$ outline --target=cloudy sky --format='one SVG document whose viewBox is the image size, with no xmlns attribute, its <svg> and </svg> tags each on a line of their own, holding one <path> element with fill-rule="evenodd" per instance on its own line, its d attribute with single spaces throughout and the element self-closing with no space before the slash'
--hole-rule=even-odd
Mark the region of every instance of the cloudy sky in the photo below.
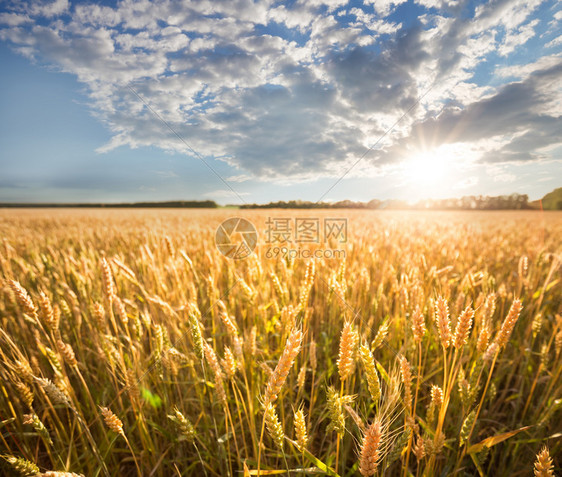
<svg viewBox="0 0 562 477">
<path fill-rule="evenodd" d="M 532 200 L 562 185 L 562 0 L 501 0 L 486 2 L 455 0 L 308 0 L 286 1 L 260 0 L 129 0 L 97 2 L 5 0 L 0 9 L 0 201 L 93 201 L 213 199 L 222 204 L 296 199 L 319 200 L 449 197 L 478 194 L 528 193 Z"/>
</svg>

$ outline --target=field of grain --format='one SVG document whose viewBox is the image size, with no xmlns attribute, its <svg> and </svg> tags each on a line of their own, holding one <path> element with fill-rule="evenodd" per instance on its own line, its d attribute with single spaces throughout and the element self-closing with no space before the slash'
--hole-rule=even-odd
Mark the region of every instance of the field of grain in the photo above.
<svg viewBox="0 0 562 477">
<path fill-rule="evenodd" d="M 61 210 L 0 210 L 0 475 L 166 476 L 339 475 L 437 476 L 442 475 L 541 476 L 562 475 L 562 289 L 561 282 L 562 214 L 533 212 L 473 213 L 365 211 L 103 210 Z M 263 231 L 269 217 L 346 217 L 348 227 L 344 258 L 298 259 L 264 256 Z M 241 215 L 254 223 L 260 235 L 257 253 L 244 260 L 228 260 L 215 247 L 215 231 L 222 220 Z"/>
</svg>

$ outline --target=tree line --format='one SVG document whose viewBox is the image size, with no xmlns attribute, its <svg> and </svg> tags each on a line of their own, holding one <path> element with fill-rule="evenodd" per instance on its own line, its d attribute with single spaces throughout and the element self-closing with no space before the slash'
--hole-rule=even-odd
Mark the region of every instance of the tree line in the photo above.
<svg viewBox="0 0 562 477">
<path fill-rule="evenodd" d="M 241 209 L 268 209 L 272 208 L 291 209 L 405 209 L 470 210 L 521 210 L 535 208 L 530 205 L 528 195 L 515 193 L 510 195 L 492 196 L 466 196 L 461 198 L 441 199 L 432 199 L 422 200 L 412 204 L 407 201 L 399 200 L 389 200 L 383 201 L 375 199 L 365 202 L 346 200 L 335 202 L 314 202 L 297 200 L 272 202 L 265 204 L 245 204 L 240 206 Z"/>
</svg>

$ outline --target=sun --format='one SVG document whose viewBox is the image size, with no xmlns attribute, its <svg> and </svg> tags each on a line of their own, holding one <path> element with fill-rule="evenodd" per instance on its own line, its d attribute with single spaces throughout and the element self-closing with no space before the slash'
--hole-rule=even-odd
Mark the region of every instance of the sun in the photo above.
<svg viewBox="0 0 562 477">
<path fill-rule="evenodd" d="M 423 151 L 415 154 L 401 164 L 402 168 L 402 173 L 409 184 L 415 185 L 417 189 L 427 191 L 443 182 L 447 178 L 450 173 L 450 158 L 446 152 L 438 149 L 428 151 Z"/>
</svg>

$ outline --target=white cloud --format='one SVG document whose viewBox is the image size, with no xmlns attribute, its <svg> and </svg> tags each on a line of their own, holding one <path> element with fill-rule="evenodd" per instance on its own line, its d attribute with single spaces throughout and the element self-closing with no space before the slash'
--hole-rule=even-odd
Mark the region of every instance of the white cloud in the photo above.
<svg viewBox="0 0 562 477">
<path fill-rule="evenodd" d="M 502 78 L 507 78 L 511 77 L 519 79 L 525 79 L 535 72 L 542 70 L 549 69 L 554 67 L 562 62 L 562 54 L 558 54 L 554 55 L 544 56 L 535 61 L 527 63 L 500 67 L 496 71 L 497 75 Z"/>
<path fill-rule="evenodd" d="M 279 24 L 283 24 L 290 29 L 296 29 L 302 32 L 308 30 L 315 17 L 314 11 L 305 7 L 304 5 L 293 9 L 288 9 L 285 5 L 280 5 L 268 11 L 268 19 Z"/>
<path fill-rule="evenodd" d="M 57 16 L 62 14 L 66 12 L 69 8 L 70 4 L 68 0 L 53 0 L 52 2 L 40 0 L 38 1 L 34 1 L 31 5 L 30 11 L 31 15 L 38 16 L 48 17 L 48 18 Z"/>
<path fill-rule="evenodd" d="M 14 27 L 28 23 L 32 21 L 30 17 L 26 14 L 8 13 L 0 13 L 0 25 L 5 25 L 9 26 Z"/>
<path fill-rule="evenodd" d="M 394 34 L 400 29 L 401 25 L 400 23 L 393 23 L 382 20 L 373 14 L 369 14 L 363 10 L 358 8 L 354 8 L 350 10 L 349 14 L 353 15 L 358 19 L 358 24 L 363 26 L 367 28 L 372 31 L 375 35 L 390 34 Z"/>
<path fill-rule="evenodd" d="M 238 174 L 240 175 L 236 175 L 228 177 L 225 180 L 229 182 L 245 182 L 252 179 L 252 176 L 245 174 Z"/>
<path fill-rule="evenodd" d="M 122 21 L 120 12 L 110 7 L 93 4 L 88 4 L 84 5 L 76 5 L 74 8 L 74 19 L 78 24 L 85 25 L 112 27 L 117 25 Z"/>
<path fill-rule="evenodd" d="M 122 0 L 114 7 L 89 4 L 71 5 L 66 1 L 20 3 L 17 9 L 0 13 L 0 38 L 22 53 L 73 74 L 87 87 L 92 111 L 112 132 L 112 140 L 97 149 L 101 153 L 120 147 L 154 146 L 170 151 L 194 155 L 158 118 L 162 118 L 196 150 L 205 156 L 226 162 L 231 168 L 229 181 L 237 182 L 255 178 L 293 182 L 340 174 L 381 137 L 404 113 L 409 112 L 364 161 L 367 166 L 379 168 L 395 163 L 407 147 L 425 143 L 429 146 L 456 145 L 457 153 L 484 162 L 539 160 L 547 155 L 543 148 L 553 145 L 560 129 L 560 56 L 551 55 L 496 70 L 489 65 L 494 82 L 481 81 L 477 70 L 497 54 L 508 58 L 539 31 L 540 20 L 534 16 L 541 1 L 498 0 L 477 6 L 473 19 L 457 15 L 462 5 L 458 1 L 419 0 L 417 8 L 426 8 L 418 21 L 409 24 L 385 18 L 398 8 L 408 8 L 404 0 L 369 0 L 348 10 L 343 0 L 298 1 L 291 5 L 269 1 L 235 0 L 229 2 L 158 0 Z"/>
<path fill-rule="evenodd" d="M 493 182 L 498 182 L 509 183 L 513 182 L 517 180 L 517 176 L 515 174 L 507 172 L 505 166 L 489 166 L 486 171 L 487 175 L 492 178 Z"/>
<path fill-rule="evenodd" d="M 524 44 L 536 34 L 534 29 L 538 24 L 540 20 L 536 19 L 520 27 L 517 30 L 508 32 L 498 50 L 499 54 L 502 56 L 506 56 L 520 46 Z"/>
<path fill-rule="evenodd" d="M 560 35 L 558 36 L 549 42 L 544 46 L 547 48 L 552 48 L 558 46 L 562 44 L 562 35 Z"/>
<path fill-rule="evenodd" d="M 372 4 L 377 14 L 382 17 L 386 17 L 399 5 L 406 2 L 408 0 L 364 0 L 364 4 Z"/>
<path fill-rule="evenodd" d="M 533 12 L 544 0 L 497 0 L 497 1 L 482 4 L 476 7 L 475 14 L 475 20 L 473 24 L 473 29 L 487 29 L 496 26 L 503 26 L 507 31 L 518 28 Z"/>
</svg>

